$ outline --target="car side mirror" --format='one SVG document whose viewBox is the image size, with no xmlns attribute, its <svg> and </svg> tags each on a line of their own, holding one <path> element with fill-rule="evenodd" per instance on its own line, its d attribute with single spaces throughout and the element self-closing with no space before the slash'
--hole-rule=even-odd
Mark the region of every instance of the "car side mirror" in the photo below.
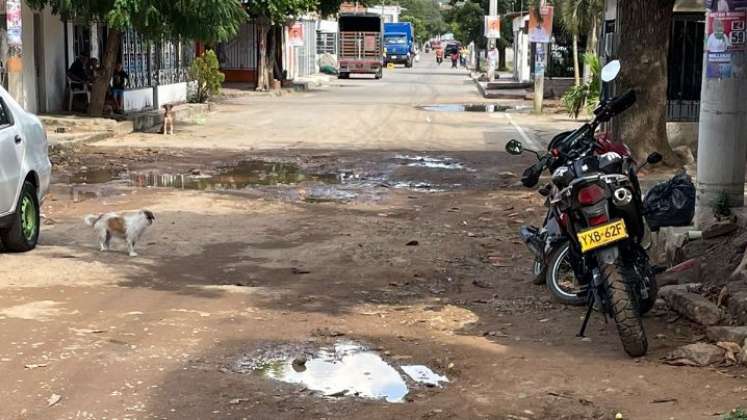
<svg viewBox="0 0 747 420">
<path fill-rule="evenodd" d="M 513 139 L 509 141 L 508 141 L 505 147 L 506 152 L 512 155 L 521 155 L 523 152 L 523 145 L 517 140 Z"/>
<path fill-rule="evenodd" d="M 662 161 L 663 160 L 663 156 L 659 153 L 657 152 L 653 152 L 648 156 L 646 160 L 648 164 L 656 164 Z"/>
</svg>

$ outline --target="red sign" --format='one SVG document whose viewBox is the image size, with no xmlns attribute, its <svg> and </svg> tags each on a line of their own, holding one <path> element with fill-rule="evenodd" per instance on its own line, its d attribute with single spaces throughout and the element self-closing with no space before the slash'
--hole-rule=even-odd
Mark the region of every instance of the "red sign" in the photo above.
<svg viewBox="0 0 747 420">
<path fill-rule="evenodd" d="M 714 53 L 718 53 L 730 51 L 740 51 L 745 50 L 747 39 L 746 27 L 747 19 L 747 15 L 745 11 L 740 11 L 736 12 L 714 12 L 708 13 L 707 20 L 707 26 L 706 51 Z"/>
</svg>

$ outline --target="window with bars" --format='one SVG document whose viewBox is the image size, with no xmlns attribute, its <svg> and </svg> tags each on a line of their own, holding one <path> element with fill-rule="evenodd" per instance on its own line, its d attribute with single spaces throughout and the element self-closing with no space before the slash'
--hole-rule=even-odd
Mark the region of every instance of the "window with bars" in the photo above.
<svg viewBox="0 0 747 420">
<path fill-rule="evenodd" d="M 192 63 L 194 55 L 194 46 L 192 42 L 179 40 L 171 41 L 166 40 L 156 43 L 146 40 L 134 30 L 130 29 L 123 34 L 121 50 L 123 68 L 130 76 L 129 88 L 139 88 L 152 87 L 155 83 L 162 84 L 170 84 L 189 81 L 189 69 Z"/>
<path fill-rule="evenodd" d="M 336 33 L 330 32 L 325 32 L 317 31 L 317 54 L 336 54 L 337 38 Z"/>
</svg>

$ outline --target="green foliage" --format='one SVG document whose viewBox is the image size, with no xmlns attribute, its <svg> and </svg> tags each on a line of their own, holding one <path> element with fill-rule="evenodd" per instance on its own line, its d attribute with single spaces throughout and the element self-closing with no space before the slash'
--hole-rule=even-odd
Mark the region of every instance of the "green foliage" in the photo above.
<svg viewBox="0 0 747 420">
<path fill-rule="evenodd" d="M 197 85 L 194 100 L 196 102 L 203 103 L 207 101 L 210 97 L 219 93 L 226 76 L 220 72 L 218 59 L 214 51 L 208 50 L 200 57 L 194 60 L 190 69 L 190 75 Z"/>
<path fill-rule="evenodd" d="M 253 0 L 245 4 L 246 8 L 250 15 L 257 17 L 263 17 L 269 19 L 271 24 L 276 25 L 282 24 L 291 18 L 299 16 L 307 12 L 315 10 L 320 6 L 319 0 Z M 334 3 L 324 2 L 325 9 L 334 7 Z M 339 10 L 339 2 L 337 6 Z"/>
<path fill-rule="evenodd" d="M 31 8 L 40 9 L 49 6 L 54 13 L 66 19 L 84 22 L 95 21 L 103 22 L 111 28 L 121 30 L 132 28 L 152 39 L 184 37 L 183 38 L 207 41 L 222 41 L 232 38 L 237 33 L 239 25 L 246 20 L 247 16 L 239 0 L 182 0 L 176 1 L 154 0 L 25 0 Z"/>
<path fill-rule="evenodd" d="M 729 413 L 723 416 L 722 419 L 725 420 L 747 420 L 747 411 L 741 408 L 736 408 Z"/>
<path fill-rule="evenodd" d="M 719 216 L 724 217 L 731 215 L 731 207 L 728 194 L 722 191 L 717 196 L 712 205 L 715 216 Z M 735 418 L 747 420 L 747 416 L 741 408 L 737 409 L 746 416 L 744 417 L 733 417 Z"/>
<path fill-rule="evenodd" d="M 588 32 L 592 27 L 595 20 L 600 21 L 604 7 L 604 0 L 558 0 L 556 3 L 556 9 L 558 12 L 559 22 L 571 35 L 581 35 Z"/>
<path fill-rule="evenodd" d="M 468 0 L 464 2 L 451 1 L 452 9 L 445 12 L 444 16 L 456 38 L 465 44 L 472 42 L 479 48 L 486 48 L 487 44 L 487 40 L 484 36 L 484 16 L 489 14 L 489 0 Z M 501 37 L 497 41 L 498 48 L 504 48 L 512 44 L 513 40 L 512 23 L 512 18 L 504 16 L 508 13 L 519 10 L 521 6 L 520 2 L 513 0 L 497 0 L 497 10 L 498 14 L 503 16 L 501 23 Z"/>
<path fill-rule="evenodd" d="M 415 37 L 417 41 L 423 42 L 439 34 L 448 32 L 449 28 L 442 15 L 438 1 L 434 0 L 401 0 L 397 2 L 403 9 L 400 20 L 406 22 L 412 22 L 415 30 Z"/>
<path fill-rule="evenodd" d="M 589 53 L 584 54 L 584 61 L 589 67 L 591 71 L 591 76 L 588 82 L 577 86 L 573 86 L 566 91 L 561 100 L 566 110 L 572 118 L 577 118 L 585 105 L 587 112 L 591 112 L 599 103 L 599 97 L 601 90 L 601 64 L 599 58 L 595 54 Z"/>
</svg>

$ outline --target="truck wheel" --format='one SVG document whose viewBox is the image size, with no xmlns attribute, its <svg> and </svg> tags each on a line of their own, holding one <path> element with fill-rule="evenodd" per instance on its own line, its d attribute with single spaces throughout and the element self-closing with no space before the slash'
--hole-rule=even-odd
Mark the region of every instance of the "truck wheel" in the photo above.
<svg viewBox="0 0 747 420">
<path fill-rule="evenodd" d="M 342 72 L 338 74 L 338 79 L 348 79 L 349 77 L 349 73 L 342 73 Z"/>
<path fill-rule="evenodd" d="M 381 79 L 383 76 L 383 70 L 381 69 L 379 69 L 377 73 L 375 75 L 375 79 Z"/>
<path fill-rule="evenodd" d="M 11 225 L 6 229 L 0 231 L 0 237 L 6 250 L 13 252 L 24 252 L 29 251 L 35 248 L 38 240 L 40 225 L 40 213 L 38 200 L 36 194 L 36 188 L 29 182 L 25 182 L 22 190 L 19 199 Z"/>
</svg>

